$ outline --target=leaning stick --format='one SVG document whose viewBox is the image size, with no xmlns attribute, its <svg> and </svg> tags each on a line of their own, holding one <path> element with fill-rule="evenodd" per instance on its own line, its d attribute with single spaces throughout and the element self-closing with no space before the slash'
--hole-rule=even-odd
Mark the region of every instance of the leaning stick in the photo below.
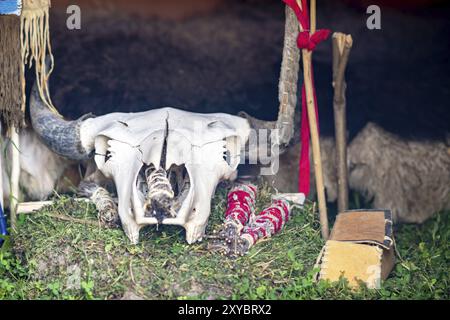
<svg viewBox="0 0 450 320">
<path fill-rule="evenodd" d="M 16 227 L 17 207 L 19 199 L 20 187 L 19 189 L 20 171 L 20 166 L 19 135 L 17 129 L 13 126 L 11 126 L 10 130 L 12 154 L 11 173 L 10 184 L 11 182 L 10 203 L 10 221 L 11 229 L 14 233 L 16 231 Z"/>
<path fill-rule="evenodd" d="M 333 76 L 334 98 L 333 103 L 335 128 L 336 150 L 338 185 L 338 211 L 342 212 L 348 209 L 348 180 L 347 163 L 346 110 L 346 100 L 345 93 L 346 89 L 345 72 L 349 56 L 353 41 L 351 35 L 347 35 L 342 33 L 334 33 L 332 38 L 333 48 Z"/>
<path fill-rule="evenodd" d="M 311 0 L 310 3 L 310 24 L 311 34 L 313 34 L 316 30 L 316 2 L 315 0 Z"/>
<path fill-rule="evenodd" d="M 329 231 L 327 211 L 325 194 L 323 173 L 317 121 L 315 107 L 314 94 L 312 82 L 312 52 L 306 49 L 302 49 L 302 56 L 304 79 L 306 95 L 309 125 L 310 125 L 311 139 L 316 185 L 320 217 L 321 231 L 323 239 L 327 240 L 329 235 Z M 310 20 L 311 22 L 310 34 L 312 35 L 316 30 L 316 0 L 311 0 L 310 10 L 311 16 Z M 304 31 L 300 23 L 300 32 Z"/>
</svg>

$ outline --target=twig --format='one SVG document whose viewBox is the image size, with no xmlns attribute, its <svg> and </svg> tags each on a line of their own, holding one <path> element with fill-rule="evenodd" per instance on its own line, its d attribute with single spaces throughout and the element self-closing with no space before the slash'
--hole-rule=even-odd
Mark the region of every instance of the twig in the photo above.
<svg viewBox="0 0 450 320">
<path fill-rule="evenodd" d="M 19 200 L 19 195 L 20 191 L 19 187 L 20 179 L 20 153 L 19 148 L 20 146 L 19 135 L 16 128 L 13 125 L 10 129 L 11 142 L 12 154 L 11 173 L 10 184 L 11 188 L 10 197 L 10 218 L 11 228 L 14 233 L 16 231 L 17 211 L 17 207 Z"/>
<path fill-rule="evenodd" d="M 132 268 L 132 258 L 131 256 L 129 264 L 130 276 L 132 281 L 135 286 L 137 285 L 135 280 L 134 275 Z"/>
<path fill-rule="evenodd" d="M 333 48 L 333 76 L 334 98 L 333 102 L 335 127 L 336 153 L 338 184 L 338 211 L 342 212 L 348 209 L 348 182 L 347 159 L 347 142 L 346 107 L 346 100 L 345 93 L 346 89 L 345 72 L 349 56 L 353 41 L 351 35 L 347 35 L 342 33 L 334 33 L 332 38 Z"/>
<path fill-rule="evenodd" d="M 312 52 L 306 49 L 302 49 L 302 55 L 305 90 L 306 94 L 308 117 L 310 127 L 315 177 L 320 216 L 321 232 L 323 238 L 327 240 L 329 235 L 329 231 L 327 211 L 325 194 L 323 173 L 318 130 L 312 81 Z M 315 32 L 316 22 L 316 8 L 315 1 L 311 0 L 311 26 L 310 30 L 311 34 Z M 304 31 L 300 24 L 300 32 Z"/>
</svg>

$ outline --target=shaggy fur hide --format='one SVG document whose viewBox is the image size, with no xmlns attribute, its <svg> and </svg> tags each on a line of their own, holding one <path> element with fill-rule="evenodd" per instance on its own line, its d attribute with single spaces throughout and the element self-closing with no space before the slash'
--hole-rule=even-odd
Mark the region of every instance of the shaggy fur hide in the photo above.
<svg viewBox="0 0 450 320">
<path fill-rule="evenodd" d="M 363 193 L 368 199 L 373 198 L 373 206 L 377 208 L 392 208 L 394 220 L 398 222 L 421 223 L 438 211 L 450 208 L 450 150 L 445 142 L 429 141 L 416 141 L 403 139 L 384 130 L 373 123 L 369 123 L 357 136 L 351 143 L 349 147 L 349 161 L 350 165 L 349 176 L 350 187 Z"/>
<path fill-rule="evenodd" d="M 264 178 L 268 183 L 281 192 L 297 192 L 298 188 L 298 170 L 301 145 L 300 143 L 296 143 L 284 153 L 280 157 L 279 170 L 277 174 L 273 176 L 264 176 Z M 335 143 L 333 138 L 329 137 L 321 137 L 320 141 L 321 147 L 322 161 L 324 180 L 326 191 L 327 201 L 334 202 L 337 198 L 337 181 L 335 157 Z M 315 193 L 315 187 L 314 168 L 311 155 L 310 154 L 311 162 L 311 180 L 311 192 Z"/>
<path fill-rule="evenodd" d="M 349 187 L 363 194 L 367 201 L 373 201 L 373 208 L 392 209 L 394 221 L 409 223 L 422 223 L 438 211 L 450 208 L 450 148 L 446 142 L 410 140 L 391 134 L 375 124 L 369 122 L 364 129 L 358 134 L 348 147 Z M 296 192 L 298 180 L 292 172 L 298 172 L 298 162 L 301 144 L 297 144 L 280 157 L 280 170 L 277 175 L 266 178 L 274 187 L 284 192 Z M 324 180 L 328 201 L 333 202 L 337 197 L 337 182 L 334 138 L 321 138 L 321 146 L 324 176 Z M 314 190 L 314 174 L 312 171 L 312 190 Z"/>
<path fill-rule="evenodd" d="M 20 135 L 21 152 L 20 155 L 21 173 L 20 177 L 21 199 L 34 200 L 45 200 L 56 188 L 60 191 L 66 191 L 68 189 L 60 179 L 68 173 L 64 173 L 73 163 L 54 154 L 40 141 L 34 132 L 28 129 L 22 129 Z M 7 155 L 2 161 L 3 165 L 2 171 L 3 179 L 4 201 L 6 208 L 9 204 L 10 186 L 9 176 L 11 160 L 12 146 L 9 140 L 2 137 L 0 147 L 2 152 L 1 156 Z"/>
</svg>

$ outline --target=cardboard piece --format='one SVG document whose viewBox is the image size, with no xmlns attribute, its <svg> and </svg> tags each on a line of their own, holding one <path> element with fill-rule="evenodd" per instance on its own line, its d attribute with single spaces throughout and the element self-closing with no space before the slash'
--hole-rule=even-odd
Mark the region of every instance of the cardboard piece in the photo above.
<svg viewBox="0 0 450 320">
<path fill-rule="evenodd" d="M 393 245 L 392 233 L 392 216 L 390 210 L 349 210 L 338 215 L 331 234 L 330 240 L 343 241 L 350 241 L 356 243 L 361 243 L 379 245 L 388 250 Z"/>
<path fill-rule="evenodd" d="M 340 213 L 337 218 L 329 240 L 326 243 L 319 256 L 316 265 L 321 268 L 316 278 L 333 281 L 338 281 L 341 276 L 345 277 L 348 281 L 351 287 L 358 287 L 361 281 L 365 283 L 368 288 L 381 288 L 381 280 L 385 280 L 393 268 L 395 264 L 394 244 L 392 226 L 392 216 L 390 210 L 353 210 Z"/>
</svg>

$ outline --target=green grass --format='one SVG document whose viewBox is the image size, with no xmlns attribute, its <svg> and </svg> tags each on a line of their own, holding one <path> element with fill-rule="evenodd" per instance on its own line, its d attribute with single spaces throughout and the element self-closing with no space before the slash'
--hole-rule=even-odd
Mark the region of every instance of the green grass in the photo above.
<svg viewBox="0 0 450 320">
<path fill-rule="evenodd" d="M 78 203 L 67 197 L 62 197 L 52 206 L 19 219 L 19 231 L 13 242 L 8 241 L 0 253 L 0 299 L 119 299 L 126 293 L 152 299 L 416 299 L 449 299 L 449 264 L 450 252 L 448 243 L 450 228 L 449 213 L 440 213 L 423 225 L 402 225 L 396 231 L 397 246 L 401 256 L 389 279 L 383 283 L 381 290 L 369 290 L 363 287 L 358 291 L 348 289 L 344 280 L 333 284 L 325 282 L 315 283 L 313 279 L 315 261 L 323 244 L 321 238 L 317 214 L 312 204 L 307 204 L 303 210 L 297 210 L 294 217 L 281 234 L 252 248 L 248 255 L 237 259 L 228 258 L 207 250 L 206 243 L 187 245 L 184 239 L 184 231 L 176 227 L 148 227 L 141 234 L 141 242 L 137 245 L 130 245 L 121 229 L 109 229 L 61 221 L 49 216 L 54 212 L 79 218 L 96 220 L 96 214 L 91 204 Z M 226 190 L 220 188 L 214 200 L 208 233 L 220 223 L 224 211 Z M 259 204 L 260 209 L 268 200 L 270 195 L 267 187 Z"/>
</svg>

